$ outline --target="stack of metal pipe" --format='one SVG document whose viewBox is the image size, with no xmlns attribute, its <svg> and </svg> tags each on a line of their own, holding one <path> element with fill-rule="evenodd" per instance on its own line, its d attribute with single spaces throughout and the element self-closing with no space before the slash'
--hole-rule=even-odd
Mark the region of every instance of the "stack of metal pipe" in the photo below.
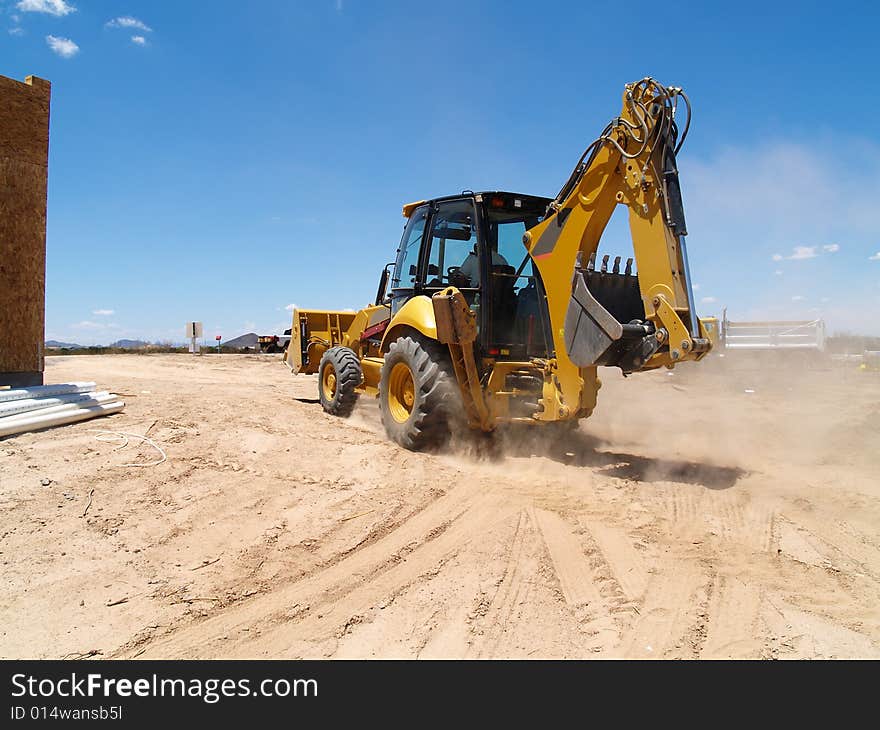
<svg viewBox="0 0 880 730">
<path fill-rule="evenodd" d="M 105 391 L 97 391 L 95 382 L 75 382 L 69 383 L 0 390 L 0 437 L 62 425 L 119 412 L 124 408 L 124 402 L 115 394 Z"/>
</svg>

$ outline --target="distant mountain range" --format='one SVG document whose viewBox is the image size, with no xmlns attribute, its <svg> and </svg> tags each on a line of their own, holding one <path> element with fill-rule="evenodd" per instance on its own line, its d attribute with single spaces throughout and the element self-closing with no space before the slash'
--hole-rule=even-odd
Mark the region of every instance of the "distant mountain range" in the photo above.
<svg viewBox="0 0 880 730">
<path fill-rule="evenodd" d="M 106 346 L 107 347 L 123 349 L 139 349 L 150 345 L 151 343 L 139 340 L 121 339 Z M 90 346 L 84 346 L 79 344 L 63 342 L 55 340 L 48 340 L 44 343 L 46 348 L 83 349 Z M 100 345 L 96 347 L 104 347 Z"/>
<path fill-rule="evenodd" d="M 221 346 L 239 349 L 250 348 L 252 349 L 256 347 L 259 336 L 255 333 L 247 333 L 227 341 L 221 341 Z M 125 339 L 121 339 L 105 346 L 110 348 L 127 349 L 141 349 L 147 347 L 153 343 L 139 340 Z M 48 340 L 44 342 L 46 348 L 59 349 L 84 349 L 89 346 L 85 346 L 75 343 L 69 343 L 56 340 Z M 208 347 L 212 346 L 209 342 Z"/>
<path fill-rule="evenodd" d="M 139 349 L 150 345 L 151 343 L 145 341 L 125 339 L 120 339 L 115 342 L 110 344 L 109 347 L 125 349 Z"/>
</svg>

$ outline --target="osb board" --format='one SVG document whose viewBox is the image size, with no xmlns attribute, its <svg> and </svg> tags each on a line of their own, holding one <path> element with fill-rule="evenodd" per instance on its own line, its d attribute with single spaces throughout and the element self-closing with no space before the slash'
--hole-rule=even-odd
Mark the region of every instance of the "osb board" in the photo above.
<svg viewBox="0 0 880 730">
<path fill-rule="evenodd" d="M 30 86 L 0 76 L 0 372 L 42 371 L 45 299 L 45 253 L 49 88 L 48 83 L 35 78 L 36 86 Z"/>
<path fill-rule="evenodd" d="M 31 77 L 31 85 L 0 76 L 0 157 L 10 157 L 46 167 L 47 163 L 49 131 L 48 125 L 50 96 L 50 83 L 42 79 Z"/>
</svg>

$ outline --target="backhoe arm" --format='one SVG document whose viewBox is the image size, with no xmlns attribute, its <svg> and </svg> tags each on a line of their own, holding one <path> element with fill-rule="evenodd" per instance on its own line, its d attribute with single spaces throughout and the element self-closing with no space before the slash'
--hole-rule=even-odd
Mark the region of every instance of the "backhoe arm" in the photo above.
<svg viewBox="0 0 880 730">
<path fill-rule="evenodd" d="M 611 122 L 596 141 L 589 146 L 556 199 L 549 206 L 547 218 L 524 234 L 524 242 L 539 271 L 546 293 L 555 349 L 555 371 L 562 401 L 576 402 L 588 369 L 601 365 L 619 366 L 626 373 L 702 358 L 711 345 L 695 311 L 685 244 L 686 228 L 675 157 L 681 143 L 674 115 L 679 99 L 687 100 L 680 88 L 666 87 L 648 78 L 625 86 L 622 115 Z M 631 258 L 621 273 L 619 255 L 609 269 L 607 255 L 597 267 L 595 258 L 601 237 L 617 205 L 627 205 L 637 273 L 633 273 Z"/>
</svg>

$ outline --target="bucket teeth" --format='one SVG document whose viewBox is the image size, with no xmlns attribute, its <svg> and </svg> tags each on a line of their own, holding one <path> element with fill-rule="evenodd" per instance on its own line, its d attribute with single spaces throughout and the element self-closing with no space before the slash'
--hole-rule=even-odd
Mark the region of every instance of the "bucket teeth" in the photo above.
<svg viewBox="0 0 880 730">
<path fill-rule="evenodd" d="M 625 268 L 625 272 L 624 272 L 626 276 L 630 276 L 632 272 L 632 268 L 633 260 L 632 258 L 628 258 L 626 262 Z"/>
<path fill-rule="evenodd" d="M 601 266 L 601 273 L 607 273 L 607 269 L 608 263 L 610 257 L 607 253 L 603 258 Z"/>
<path fill-rule="evenodd" d="M 613 274 L 619 274 L 620 268 L 621 256 L 616 256 L 614 260 L 612 271 Z"/>
<path fill-rule="evenodd" d="M 596 253 L 594 251 L 590 256 L 587 268 L 587 271 L 594 272 L 595 270 Z"/>
</svg>

